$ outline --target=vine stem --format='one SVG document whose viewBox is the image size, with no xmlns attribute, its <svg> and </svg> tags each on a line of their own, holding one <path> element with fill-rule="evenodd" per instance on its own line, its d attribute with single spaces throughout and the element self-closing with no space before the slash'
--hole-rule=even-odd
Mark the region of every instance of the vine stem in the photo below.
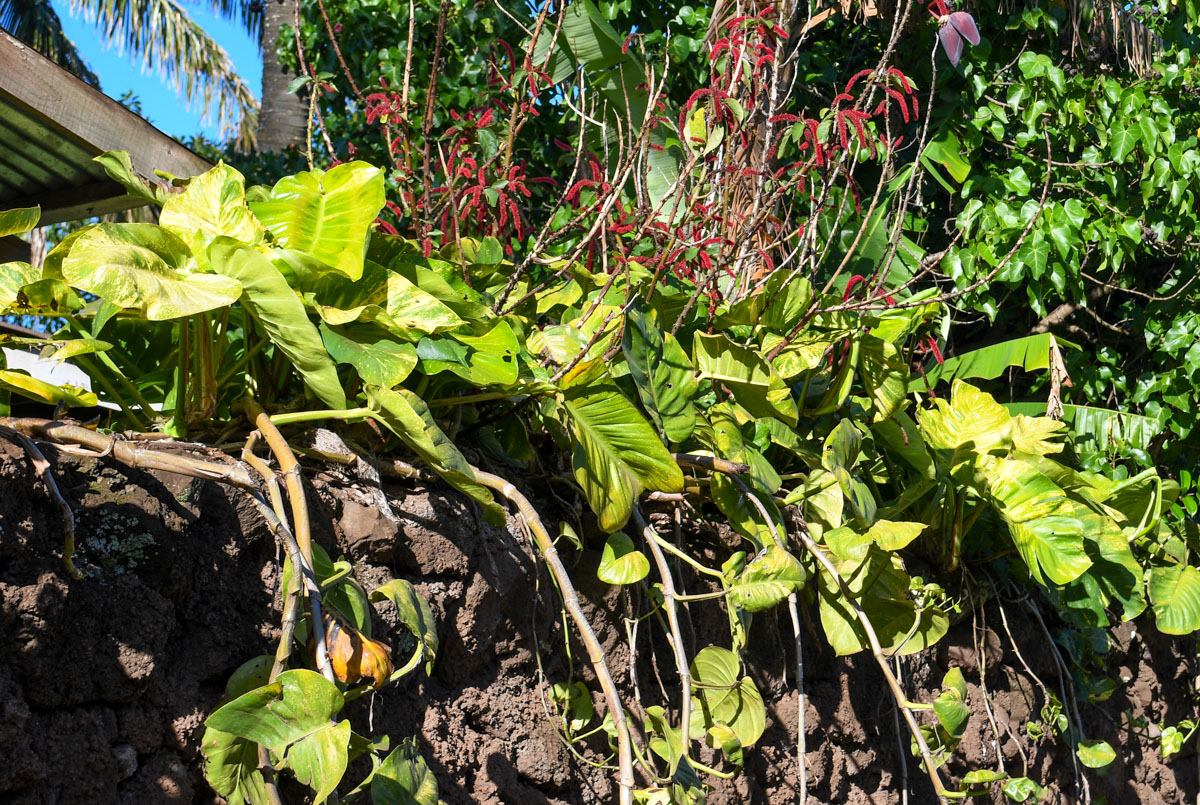
<svg viewBox="0 0 1200 805">
<path fill-rule="evenodd" d="M 958 792 L 948 792 L 942 782 L 926 741 L 912 713 L 910 704 L 889 664 L 870 621 L 836 568 L 828 557 L 803 529 L 796 529 L 794 533 L 809 552 L 836 583 L 846 603 L 852 607 L 859 622 L 867 636 L 871 652 L 881 670 L 920 751 L 927 773 L 939 802 L 946 805 L 948 798 Z"/>
<path fill-rule="evenodd" d="M 582 610 L 574 586 L 540 517 L 528 500 L 508 480 L 472 467 L 478 482 L 497 492 L 515 505 L 525 522 L 559 588 L 564 604 L 576 626 L 602 690 L 617 734 L 619 779 L 619 802 L 623 805 L 632 805 L 634 780 L 631 742 L 625 712 L 607 664 L 602 646 Z"/>
<path fill-rule="evenodd" d="M 78 580 L 83 578 L 83 574 L 74 566 L 73 559 L 75 548 L 75 520 L 70 506 L 62 494 L 51 472 L 51 465 L 42 452 L 26 434 L 7 426 L 0 426 L 0 433 L 15 441 L 23 448 L 33 465 L 35 471 L 42 480 L 50 495 L 54 499 L 62 513 L 64 522 L 63 559 L 64 568 L 70 578 Z"/>
<path fill-rule="evenodd" d="M 681 689 L 680 725 L 682 750 L 682 759 L 689 762 L 689 752 L 691 741 L 691 699 L 692 679 L 683 641 L 676 602 L 677 596 L 673 578 L 665 556 L 660 546 L 660 539 L 657 533 L 644 517 L 639 508 L 634 507 L 633 514 L 636 524 L 642 531 L 648 546 L 653 556 L 661 577 L 663 598 L 671 634 L 671 642 L 675 657 Z"/>
<path fill-rule="evenodd" d="M 294 537 L 301 562 L 293 561 L 293 568 L 297 574 L 303 573 L 305 564 L 312 571 L 311 532 L 308 510 L 300 475 L 300 466 L 287 442 L 260 404 L 252 398 L 246 396 L 242 402 L 245 414 L 263 437 L 275 458 L 287 489 L 294 529 Z M 328 658 L 324 626 L 321 614 L 321 600 L 318 586 L 315 593 L 309 589 L 308 594 L 311 620 L 310 628 L 315 640 L 317 666 L 329 682 L 335 682 L 336 678 Z"/>
</svg>

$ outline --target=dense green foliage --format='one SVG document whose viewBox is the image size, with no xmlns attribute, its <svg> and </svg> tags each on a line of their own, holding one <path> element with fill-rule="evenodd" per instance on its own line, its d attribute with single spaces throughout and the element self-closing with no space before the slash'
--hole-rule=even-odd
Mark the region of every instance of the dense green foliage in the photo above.
<svg viewBox="0 0 1200 805">
<path fill-rule="evenodd" d="M 592 516 L 561 526 L 562 546 L 603 531 L 602 581 L 647 587 L 646 612 L 666 619 L 679 678 L 679 701 L 641 701 L 644 723 L 626 722 L 601 658 L 591 655 L 610 710 L 599 720 L 576 680 L 554 680 L 566 739 L 608 734 L 625 798 L 632 797 L 634 763 L 651 783 L 635 793 L 645 802 L 703 800 L 703 774 L 734 771 L 763 731 L 765 703 L 739 659 L 754 615 L 778 606 L 813 607 L 836 654 L 871 651 L 889 681 L 937 795 L 947 795 L 937 772 L 966 729 L 965 683 L 952 669 L 924 724 L 896 686 L 887 660 L 927 649 L 985 596 L 1008 591 L 1056 613 L 1080 702 L 1115 686 L 1090 660 L 1105 649 L 1104 627 L 1138 617 L 1175 636 L 1200 631 L 1200 554 L 1192 473 L 1175 472 L 1194 456 L 1198 377 L 1195 178 L 1200 167 L 1192 4 L 1144 15 L 1139 30 L 1160 36 L 1144 55 L 1116 42 L 1088 56 L 1062 6 L 977 11 L 984 40 L 952 71 L 936 46 L 937 22 L 912 5 L 816 24 L 774 7 L 743 17 L 681 9 L 675 14 L 585 1 L 517 21 L 464 4 L 420 5 L 411 28 L 405 8 L 346 3 L 305 15 L 301 68 L 316 109 L 313 159 L 371 156 L 301 171 L 247 189 L 242 172 L 223 164 L 172 193 L 141 184 L 118 154 L 102 158 L 111 175 L 162 207 L 158 224 L 95 224 L 59 243 L 42 267 L 0 266 L 2 300 L 12 312 L 66 317 L 50 347 L 88 371 L 102 399 L 121 408 L 111 425 L 199 436 L 236 431 L 251 397 L 281 426 L 373 421 L 395 447 L 501 518 L 494 477 L 468 461 L 465 447 L 498 474 L 570 477 Z M 334 719 L 349 696 L 400 677 L 436 655 L 428 607 L 408 588 L 384 590 L 418 641 L 412 661 L 394 673 L 371 642 L 354 643 L 378 668 L 339 666 L 338 683 L 298 668 L 266 680 L 243 672 L 209 723 L 208 780 L 233 801 L 262 802 L 259 751 L 324 797 L 337 786 L 350 756 L 370 751 L 375 772 L 353 792 L 387 803 L 394 783 L 422 803 L 437 798 L 430 774 L 410 742 L 388 755 Z M 746 542 L 714 568 L 660 536 L 642 509 L 647 494 L 731 526 Z M 684 587 L 708 589 L 729 614 L 729 643 L 685 656 L 675 614 Z M 367 593 L 325 557 L 308 557 L 329 606 L 369 642 Z M 1079 730 L 1078 702 L 1046 699 L 1043 718 L 1089 769 L 1112 762 L 1111 746 Z M 85 406 L 97 398 L 0 370 L 2 389 L 49 402 Z M 1019 801 L 1038 783 L 979 769 L 956 783 L 960 794 L 994 783 Z M 547 541 L 538 542 L 569 610 L 575 593 Z M 693 743 L 721 747 L 723 769 L 701 766 Z M 35 212 L 0 218 L 0 235 L 34 226 Z M 431 58 L 407 60 L 408 31 L 418 32 Z M 325 626 L 336 667 L 345 628 Z M 1192 732 L 1183 723 L 1171 735 L 1171 752 Z"/>
</svg>

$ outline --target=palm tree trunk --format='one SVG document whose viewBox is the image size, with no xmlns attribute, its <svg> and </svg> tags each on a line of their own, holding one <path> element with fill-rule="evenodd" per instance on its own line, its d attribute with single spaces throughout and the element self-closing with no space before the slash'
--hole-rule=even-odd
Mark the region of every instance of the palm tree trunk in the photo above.
<svg viewBox="0 0 1200 805">
<path fill-rule="evenodd" d="M 290 145 L 303 143 L 306 134 L 308 108 L 301 93 L 287 94 L 288 85 L 296 76 L 281 65 L 276 52 L 276 44 L 283 26 L 293 21 L 293 0 L 265 0 L 264 6 L 261 43 L 263 64 L 261 105 L 258 118 L 257 137 L 257 151 L 262 152 L 280 151 Z"/>
</svg>

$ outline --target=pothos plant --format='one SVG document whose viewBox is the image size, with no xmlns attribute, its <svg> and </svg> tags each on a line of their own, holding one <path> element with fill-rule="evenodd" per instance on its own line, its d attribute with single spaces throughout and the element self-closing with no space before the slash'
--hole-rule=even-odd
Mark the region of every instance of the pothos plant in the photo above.
<svg viewBox="0 0 1200 805">
<path fill-rule="evenodd" d="M 9 420 L 13 432 L 110 451 L 117 459 L 219 479 L 247 491 L 289 552 L 281 642 L 273 660 L 257 659 L 236 673 L 208 723 L 205 772 L 217 792 L 237 802 L 274 802 L 276 774 L 287 773 L 313 789 L 316 798 L 436 801 L 435 782 L 410 741 L 393 751 L 353 732 L 341 715 L 346 701 L 436 660 L 436 631 L 428 605 L 402 581 L 368 593 L 311 542 L 304 498 L 286 431 L 315 422 L 342 428 L 371 421 L 375 448 L 396 448 L 478 503 L 493 523 L 505 517 L 496 495 L 514 505 L 559 589 L 575 637 L 584 644 L 606 709 L 600 718 L 585 687 L 569 678 L 551 688 L 565 734 L 615 770 L 621 802 L 702 802 L 711 777 L 733 775 L 765 729 L 765 702 L 741 660 L 753 617 L 786 604 L 799 650 L 801 612 L 813 608 L 835 653 L 869 652 L 877 663 L 938 799 L 970 795 L 994 784 L 1017 801 L 1037 790 L 1037 782 L 979 768 L 949 786 L 941 776 L 970 716 L 962 671 L 950 670 L 934 702 L 911 702 L 890 663 L 933 646 L 983 589 L 1016 591 L 1079 629 L 1147 616 L 1166 634 L 1200 629 L 1200 575 L 1195 527 L 1171 512 L 1179 488 L 1152 469 L 1120 481 L 1082 470 L 1062 449 L 1074 434 L 1057 419 L 1000 402 L 972 383 L 981 362 L 943 363 L 939 345 L 950 328 L 949 304 L 980 289 L 1037 241 L 1033 223 L 986 242 L 989 270 L 966 275 L 956 292 L 922 282 L 933 267 L 970 253 L 968 245 L 929 253 L 917 212 L 925 176 L 962 168 L 961 143 L 952 132 L 925 127 L 931 98 L 888 59 L 797 101 L 777 92 L 793 37 L 782 9 L 710 18 L 706 83 L 673 106 L 646 52 L 585 2 L 542 7 L 514 57 L 495 58 L 499 97 L 454 114 L 440 136 L 430 118 L 410 121 L 405 86 L 373 95 L 363 110 L 384 127 L 394 172 L 352 160 L 246 189 L 242 174 L 224 164 L 199 177 L 145 185 L 120 153 L 100 158 L 113 177 L 161 208 L 157 224 L 93 224 L 56 245 L 40 269 L 16 262 L 0 266 L 0 299 L 10 312 L 51 316 L 66 323 L 44 346 L 90 374 L 96 393 L 50 386 L 12 369 L 0 372 L 4 390 L 60 405 L 116 405 L 111 429 L 134 433 L 126 440 L 48 421 Z M 660 700 L 647 693 L 632 709 L 558 554 L 594 526 L 604 535 L 600 579 L 643 589 L 641 616 L 662 620 L 676 679 Z M 539 172 L 515 150 L 521 125 L 582 93 L 573 169 L 547 210 L 533 206 Z M 571 477 L 591 516 L 548 530 L 534 505 L 495 471 Z M 746 542 L 715 565 L 693 546 L 666 537 L 651 505 L 729 524 Z M 197 464 L 127 443 L 149 429 L 221 442 L 251 429 L 238 465 Z M 1112 761 L 1112 747 L 1082 733 L 1076 702 L 1045 697 L 1043 718 L 1089 768 Z M 1061 416 L 1061 349 L 1070 348 L 1047 333 L 998 361 L 1047 374 L 1049 411 Z M 729 641 L 687 652 L 681 618 L 706 599 L 729 615 Z M 389 645 L 372 637 L 370 599 L 391 601 L 414 640 L 398 670 Z M 0 234 L 35 225 L 36 211 L 5 212 Z M 366 780 L 342 782 L 351 756 L 372 758 Z M 1107 682 L 1092 670 L 1062 669 L 1100 690 Z"/>
<path fill-rule="evenodd" d="M 761 694 L 739 666 L 750 618 L 790 600 L 815 603 L 830 646 L 840 655 L 869 650 L 880 658 L 921 652 L 943 637 L 959 600 L 940 584 L 911 577 L 904 558 L 911 553 L 937 565 L 941 579 L 992 568 L 1043 594 L 1067 620 L 1093 627 L 1137 616 L 1149 606 L 1161 631 L 1185 635 L 1200 627 L 1200 577 L 1188 539 L 1162 518 L 1178 488 L 1149 471 L 1120 484 L 1056 461 L 1065 429 L 1054 419 L 1016 415 L 967 382 L 913 410 L 903 346 L 940 314 L 935 302 L 851 316 L 843 312 L 809 314 L 815 304 L 835 307 L 841 296 L 822 298 L 805 279 L 774 275 L 756 293 L 716 309 L 717 333 L 697 314 L 672 331 L 660 322 L 677 317 L 688 291 L 682 286 L 621 306 L 651 278 L 631 264 L 627 280 L 613 283 L 580 265 L 511 312 L 497 316 L 489 302 L 514 271 L 493 242 L 465 241 L 427 258 L 418 244 L 378 232 L 372 225 L 382 206 L 382 174 L 363 163 L 350 163 L 245 192 L 240 174 L 221 164 L 163 200 L 159 224 L 94 224 L 55 247 L 41 272 L 21 263 L 4 265 L 9 311 L 53 311 L 68 323 L 48 344 L 92 372 L 102 397 L 120 406 L 119 423 L 212 433 L 230 425 L 247 395 L 274 404 L 273 424 L 373 419 L 392 432 L 421 462 L 499 517 L 485 474 L 470 465 L 448 434 L 454 420 L 475 429 L 474 442 L 498 461 L 524 467 L 542 430 L 571 453 L 572 474 L 607 538 L 599 573 L 613 584 L 644 584 L 654 559 L 660 575 L 656 608 L 674 624 L 685 599 L 662 556 L 665 550 L 684 558 L 694 579 L 711 579 L 731 616 L 730 643 L 678 658 L 683 699 L 676 707 L 648 706 L 641 728 L 653 753 L 635 761 L 654 783 L 637 797 L 701 800 L 707 771 L 690 745 L 707 739 L 734 769 L 762 733 L 765 715 Z M 337 789 L 349 759 L 370 752 L 373 775 L 348 792 L 386 802 L 391 785 L 432 798 L 433 779 L 409 741 L 385 756 L 380 743 L 357 737 L 338 715 L 348 699 L 433 663 L 438 643 L 429 607 L 406 581 L 392 582 L 368 596 L 342 565 L 311 545 L 297 557 L 325 611 L 306 631 L 322 635 L 332 679 L 299 666 L 283 671 L 265 656 L 236 672 L 205 736 L 206 774 L 218 792 L 237 801 L 263 802 L 271 773 L 286 770 L 314 789 L 318 802 Z M 661 536 L 641 508 L 645 491 L 688 499 L 704 517 L 723 517 L 747 542 L 719 567 L 708 567 Z M 953 675 L 933 707 L 937 720 L 913 731 L 932 776 L 961 735 L 963 686 Z M 416 639 L 408 661 L 394 671 L 390 648 L 371 639 L 370 599 L 391 601 Z M 10 392 L 80 406 L 96 399 L 4 369 L 0 378 Z M 629 716 L 610 711 L 604 726 L 620 753 L 621 729 Z M 143 187 L 113 154 L 104 162 L 131 187 Z M 32 226 L 36 213 L 4 217 L 10 231 Z M 613 316 L 622 316 L 621 332 L 590 338 Z M 966 792 L 992 780 L 978 774 L 962 783 Z M 901 699 L 906 715 L 926 707 Z M 298 588 L 291 564 L 284 589 Z"/>
</svg>

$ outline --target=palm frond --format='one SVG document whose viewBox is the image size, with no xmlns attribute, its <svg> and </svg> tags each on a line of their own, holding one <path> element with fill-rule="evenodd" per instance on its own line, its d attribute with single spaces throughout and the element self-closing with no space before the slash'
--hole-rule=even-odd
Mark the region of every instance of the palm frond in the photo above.
<svg viewBox="0 0 1200 805">
<path fill-rule="evenodd" d="M 222 17 L 240 23 L 256 42 L 260 42 L 262 29 L 263 7 L 261 0 L 211 0 L 211 10 Z"/>
<path fill-rule="evenodd" d="M 176 0 L 72 0 L 72 9 L 98 25 L 110 41 L 121 49 L 140 56 L 143 67 L 148 70 L 157 70 L 171 87 L 182 92 L 189 102 L 199 105 L 206 120 L 215 109 L 217 122 L 223 136 L 237 131 L 239 142 L 245 142 L 246 130 L 245 123 L 258 108 L 258 102 L 249 88 L 237 74 L 227 52 L 202 29 Z"/>
<path fill-rule="evenodd" d="M 87 62 L 71 40 L 65 34 L 59 17 L 48 0 L 0 0 L 0 27 L 94 87 L 100 87 L 99 78 L 91 70 Z"/>
</svg>

